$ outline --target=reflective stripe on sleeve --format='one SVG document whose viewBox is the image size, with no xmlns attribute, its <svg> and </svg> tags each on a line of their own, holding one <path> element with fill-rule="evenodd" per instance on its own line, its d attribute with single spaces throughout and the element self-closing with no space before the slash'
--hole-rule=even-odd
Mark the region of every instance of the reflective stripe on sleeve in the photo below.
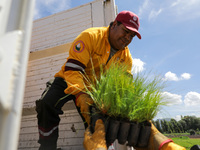
<svg viewBox="0 0 200 150">
<path fill-rule="evenodd" d="M 84 65 L 80 62 L 76 60 L 72 59 L 69 59 L 66 63 L 65 67 L 65 71 L 73 70 L 74 71 L 81 71 L 82 73 L 86 72 L 83 70 L 86 68 L 85 65 Z"/>
</svg>

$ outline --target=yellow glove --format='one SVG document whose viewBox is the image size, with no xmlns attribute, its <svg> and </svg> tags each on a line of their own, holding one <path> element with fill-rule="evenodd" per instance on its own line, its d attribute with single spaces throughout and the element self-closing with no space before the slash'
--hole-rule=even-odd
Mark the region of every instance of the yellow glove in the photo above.
<svg viewBox="0 0 200 150">
<path fill-rule="evenodd" d="M 107 150 L 106 142 L 105 137 L 105 127 L 103 121 L 100 119 L 96 121 L 95 127 L 95 131 L 92 135 L 89 129 L 89 126 L 86 130 L 84 136 L 84 140 L 83 144 L 85 149 L 88 150 Z"/>
<path fill-rule="evenodd" d="M 90 111 L 89 109 L 90 107 L 93 103 L 93 101 L 90 96 L 84 93 L 80 93 L 74 96 L 76 96 L 76 104 L 79 108 L 80 106 L 80 110 L 82 114 L 82 115 L 85 119 L 88 125 L 90 124 L 90 114 L 89 110 Z"/>
<path fill-rule="evenodd" d="M 155 126 L 151 123 L 151 133 L 149 141 L 148 147 L 144 148 L 137 148 L 136 146 L 136 150 L 184 150 L 186 149 L 174 143 L 173 142 L 172 140 L 165 136 L 157 130 Z"/>
</svg>

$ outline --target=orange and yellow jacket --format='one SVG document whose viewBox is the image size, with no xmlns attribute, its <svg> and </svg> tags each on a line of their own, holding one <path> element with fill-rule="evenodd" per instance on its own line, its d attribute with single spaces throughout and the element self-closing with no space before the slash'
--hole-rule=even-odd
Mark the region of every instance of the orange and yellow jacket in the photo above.
<svg viewBox="0 0 200 150">
<path fill-rule="evenodd" d="M 112 62 L 116 62 L 125 63 L 127 66 L 127 72 L 131 74 L 132 62 L 132 58 L 129 50 L 127 46 L 123 49 L 118 51 L 113 55 L 109 61 L 108 60 L 110 54 L 111 48 L 108 38 L 109 34 L 109 27 L 100 27 L 96 28 L 91 28 L 87 29 L 80 34 L 74 41 L 71 46 L 69 52 L 69 56 L 59 72 L 55 74 L 55 77 L 60 77 L 64 79 L 67 83 L 68 87 L 65 89 L 65 93 L 68 94 L 72 94 L 74 95 L 80 92 L 85 90 L 85 86 L 84 83 L 86 82 L 83 74 L 84 74 L 91 80 L 89 81 L 93 81 L 96 74 L 97 78 L 98 77 L 100 73 L 100 66 L 102 66 L 104 70 L 105 69 L 109 67 L 109 66 Z M 94 70 L 95 71 L 95 75 L 94 74 Z"/>
</svg>

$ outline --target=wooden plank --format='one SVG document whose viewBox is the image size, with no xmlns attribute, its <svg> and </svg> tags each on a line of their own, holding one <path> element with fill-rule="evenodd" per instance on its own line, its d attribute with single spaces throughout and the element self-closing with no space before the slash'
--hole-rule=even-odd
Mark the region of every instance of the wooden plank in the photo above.
<svg viewBox="0 0 200 150">
<path fill-rule="evenodd" d="M 61 54 L 54 55 L 47 57 L 46 57 L 39 59 L 34 60 L 29 62 L 29 67 L 27 73 L 27 77 L 26 81 L 24 99 L 24 105 L 25 109 L 27 107 L 34 106 L 35 100 L 39 99 L 42 93 L 46 87 L 46 83 L 49 79 L 53 79 L 54 78 L 54 74 L 60 70 L 66 59 L 65 57 L 67 57 L 68 53 L 63 54 L 63 53 Z M 34 52 L 37 53 L 39 52 Z"/>
<path fill-rule="evenodd" d="M 70 146 L 82 145 L 83 143 L 83 137 L 81 138 L 72 138 L 68 139 L 68 138 L 59 139 L 58 142 L 58 146 L 59 144 L 62 148 L 62 146 L 67 146 L 65 145 Z"/>
<path fill-rule="evenodd" d="M 39 145 L 36 140 L 34 141 L 23 141 L 19 142 L 18 146 L 18 150 L 24 149 L 28 150 L 26 149 L 36 149 L 37 148 L 38 150 L 39 146 Z"/>
<path fill-rule="evenodd" d="M 64 19 L 68 18 L 72 18 L 78 15 L 80 15 L 88 12 L 89 14 L 90 10 L 90 5 L 83 5 L 80 7 L 78 7 L 66 10 L 56 14 L 52 15 L 39 19 L 35 21 L 34 20 L 33 28 L 33 32 L 35 32 L 39 30 L 39 28 L 40 30 L 42 25 L 46 25 L 50 24 L 50 23 L 55 21 Z M 53 20 L 50 19 L 54 18 L 53 19 Z"/>
<path fill-rule="evenodd" d="M 65 147 L 71 146 L 69 147 L 83 148 L 82 145 L 83 138 L 85 129 L 82 121 L 81 118 L 78 113 L 77 110 L 70 110 L 68 111 L 64 111 L 64 114 L 59 117 L 61 117 L 61 121 L 59 127 L 59 133 L 58 146 L 67 148 Z M 37 122 L 36 115 L 31 115 L 27 116 L 23 116 L 22 118 L 19 142 L 18 150 L 21 149 L 32 149 L 37 148 L 39 147 L 39 143 L 38 145 L 37 141 L 39 137 L 37 126 Z M 71 128 L 72 126 L 73 124 L 76 131 L 77 132 L 73 132 Z"/>
<path fill-rule="evenodd" d="M 29 66 L 30 66 L 28 69 L 28 71 L 34 71 L 36 70 L 45 68 L 51 66 L 60 66 L 64 64 L 66 60 L 67 56 L 68 58 L 68 53 L 62 53 L 62 55 L 56 55 L 58 56 L 54 58 L 50 57 L 42 60 L 42 59 L 37 60 L 37 62 L 33 63 L 29 62 Z M 55 50 L 57 50 L 56 48 Z"/>
<path fill-rule="evenodd" d="M 53 23 L 47 26 L 45 25 L 41 27 L 39 31 L 35 32 L 32 37 L 32 44 L 35 44 L 35 40 L 36 41 L 43 38 L 47 39 L 48 38 L 53 38 L 49 36 L 53 34 L 51 33 L 55 33 L 52 35 L 56 36 L 60 34 L 62 32 L 59 30 L 67 31 L 71 31 L 75 32 L 81 29 L 82 29 L 82 27 L 85 27 L 91 24 L 91 14 L 87 13 L 89 14 L 82 14 L 77 17 L 76 17 L 69 19 L 62 19 L 62 23 L 58 22 L 60 21 L 55 21 L 56 19 L 56 17 Z M 70 35 L 70 32 L 66 32 L 69 33 Z M 54 31 L 51 30 L 54 29 Z M 81 25 L 81 28 L 80 26 Z"/>
<path fill-rule="evenodd" d="M 92 23 L 91 18 L 91 9 L 90 5 L 86 5 L 78 9 L 76 9 L 60 13 L 55 14 L 50 17 L 43 18 L 38 20 L 33 23 L 33 31 L 31 43 L 31 51 L 36 51 L 51 47 L 65 43 L 70 42 L 72 42 L 77 35 L 82 31 L 92 26 L 91 23 Z"/>
<path fill-rule="evenodd" d="M 98 1 L 95 3 L 93 3 L 92 8 L 92 18 L 93 22 L 92 26 L 94 27 L 105 26 L 104 13 L 104 7 L 103 3 L 105 2 L 101 1 Z"/>
<path fill-rule="evenodd" d="M 59 46 L 52 48 L 48 49 L 38 52 L 34 52 L 30 53 L 29 60 L 28 66 L 30 67 L 33 66 L 46 63 L 50 61 L 52 60 L 50 59 L 57 60 L 62 60 L 67 58 L 69 49 L 71 45 L 71 43 L 62 45 L 64 47 Z M 59 52 L 60 49 L 66 49 L 66 52 Z M 40 59 L 41 62 L 37 62 L 39 61 L 36 59 Z M 30 58 L 31 57 L 35 57 L 34 59 Z M 44 57 L 39 57 L 41 55 Z M 51 55 L 48 54 L 50 53 Z M 33 56 L 34 55 L 36 56 Z"/>
</svg>

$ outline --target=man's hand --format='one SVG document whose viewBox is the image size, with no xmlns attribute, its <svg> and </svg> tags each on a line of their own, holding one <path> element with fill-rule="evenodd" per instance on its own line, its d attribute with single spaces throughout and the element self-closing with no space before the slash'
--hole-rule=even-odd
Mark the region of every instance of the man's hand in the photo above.
<svg viewBox="0 0 200 150">
<path fill-rule="evenodd" d="M 76 105 L 81 108 L 80 109 L 82 115 L 85 119 L 88 125 L 90 124 L 90 114 L 89 110 L 90 106 L 94 103 L 90 96 L 84 93 L 79 93 L 81 94 L 76 95 Z"/>
<path fill-rule="evenodd" d="M 107 150 L 106 142 L 105 137 L 105 127 L 103 122 L 100 118 L 98 121 L 97 119 L 95 126 L 95 130 L 93 134 L 92 135 L 89 129 L 89 126 L 86 130 L 84 136 L 84 140 L 83 144 L 85 149 L 88 150 Z"/>
<path fill-rule="evenodd" d="M 151 122 L 151 133 L 149 143 L 148 142 L 148 147 L 144 148 L 137 148 L 136 146 L 136 150 L 185 150 L 185 148 L 174 143 L 172 140 L 165 136 L 157 130 L 157 129 Z"/>
</svg>

